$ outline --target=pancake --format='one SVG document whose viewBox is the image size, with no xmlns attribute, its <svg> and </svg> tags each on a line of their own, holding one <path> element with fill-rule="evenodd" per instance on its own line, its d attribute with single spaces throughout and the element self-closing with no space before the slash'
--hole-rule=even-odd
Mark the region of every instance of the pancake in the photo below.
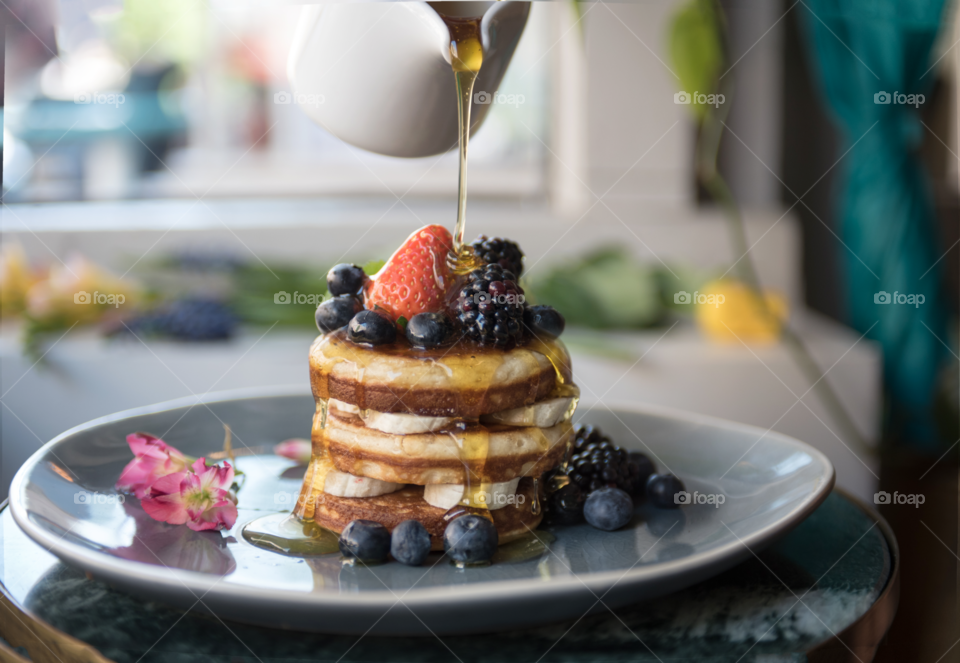
<svg viewBox="0 0 960 663">
<path fill-rule="evenodd" d="M 419 486 L 409 486 L 399 491 L 375 497 L 359 498 L 349 498 L 333 496 L 322 492 L 317 495 L 313 520 L 321 526 L 339 534 L 352 520 L 359 519 L 375 520 L 391 530 L 405 520 L 417 520 L 426 528 L 431 537 L 431 549 L 443 551 L 443 534 L 448 522 L 444 517 L 448 510 L 429 505 L 422 499 L 423 488 Z M 523 495 L 523 502 L 489 512 L 497 529 L 500 545 L 516 539 L 538 526 L 543 516 L 542 510 L 536 515 L 532 514 L 533 484 L 532 479 L 522 479 L 518 488 L 517 501 Z"/>
<path fill-rule="evenodd" d="M 365 427 L 360 417 L 338 414 L 327 416 L 326 428 L 313 427 L 314 454 L 326 453 L 340 471 L 390 482 L 410 484 L 466 484 L 468 469 L 472 478 L 494 483 L 506 482 L 519 476 L 536 477 L 560 464 L 573 434 L 573 427 L 568 421 L 549 428 L 517 427 L 501 425 L 468 427 L 465 431 L 454 431 L 399 435 L 386 433 Z"/>
<path fill-rule="evenodd" d="M 332 398 L 367 409 L 388 413 L 406 413 L 424 416 L 475 419 L 482 415 L 527 406 L 547 397 L 557 385 L 559 377 L 568 384 L 571 379 L 569 355 L 561 341 L 532 339 L 523 346 L 507 350 L 481 347 L 469 341 L 461 341 L 449 347 L 416 351 L 404 342 L 370 348 L 348 342 L 341 330 L 318 337 L 310 349 L 310 372 L 313 394 L 318 401 Z"/>
</svg>

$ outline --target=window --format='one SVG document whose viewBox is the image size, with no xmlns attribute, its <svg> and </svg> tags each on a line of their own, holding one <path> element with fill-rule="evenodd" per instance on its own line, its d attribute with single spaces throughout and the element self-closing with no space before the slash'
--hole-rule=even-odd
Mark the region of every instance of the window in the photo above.
<svg viewBox="0 0 960 663">
<path fill-rule="evenodd" d="M 58 57 L 43 49 L 35 58 L 8 62 L 19 69 L 7 79 L 5 191 L 6 202 L 124 198 L 335 195 L 451 195 L 457 190 L 457 153 L 418 159 L 389 158 L 349 146 L 316 125 L 294 104 L 274 103 L 275 95 L 290 89 L 286 76 L 287 53 L 302 8 L 298 6 L 236 6 L 229 2 L 196 3 L 191 0 L 131 0 L 90 13 L 79 3 L 65 2 L 56 27 Z M 481 197 L 535 197 L 544 194 L 550 57 L 543 57 L 552 42 L 550 14 L 555 3 L 534 3 L 528 23 L 499 92 L 504 103 L 495 103 L 470 145 L 470 194 Z M 41 35 L 41 26 L 29 25 Z"/>
</svg>

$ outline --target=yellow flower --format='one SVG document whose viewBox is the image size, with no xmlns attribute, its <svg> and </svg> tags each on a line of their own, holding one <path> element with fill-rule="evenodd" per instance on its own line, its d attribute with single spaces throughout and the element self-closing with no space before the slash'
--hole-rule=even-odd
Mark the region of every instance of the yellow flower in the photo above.
<svg viewBox="0 0 960 663">
<path fill-rule="evenodd" d="M 782 328 L 788 317 L 788 306 L 784 297 L 776 292 L 765 290 L 762 301 L 758 294 L 744 283 L 734 280 L 718 280 L 708 283 L 697 295 L 698 301 L 694 301 L 696 322 L 704 334 L 712 340 L 725 343 L 773 343 L 779 339 Z"/>
<path fill-rule="evenodd" d="M 8 242 L 0 251 L 0 316 L 6 317 L 16 315 L 23 311 L 26 304 L 27 292 L 37 279 L 36 275 L 30 270 L 29 264 L 21 246 L 14 242 Z"/>
<path fill-rule="evenodd" d="M 95 322 L 108 310 L 113 310 L 133 304 L 138 290 L 130 283 L 114 276 L 81 256 L 72 256 L 63 264 L 55 264 L 50 268 L 48 277 L 32 286 L 27 294 L 26 310 L 31 317 L 38 320 L 57 318 L 72 322 Z"/>
</svg>

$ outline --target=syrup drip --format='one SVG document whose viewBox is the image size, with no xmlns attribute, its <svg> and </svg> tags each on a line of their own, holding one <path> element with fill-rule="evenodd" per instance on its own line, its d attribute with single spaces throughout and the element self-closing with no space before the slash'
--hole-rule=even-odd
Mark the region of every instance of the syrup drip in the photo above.
<svg viewBox="0 0 960 663">
<path fill-rule="evenodd" d="M 474 85 L 483 62 L 483 49 L 480 29 L 481 17 L 454 17 L 438 12 L 449 30 L 451 64 L 456 83 L 458 111 L 459 161 L 458 204 L 457 221 L 453 238 L 453 252 L 448 258 L 448 263 L 454 274 L 464 274 L 482 266 L 482 262 L 464 242 L 466 217 L 467 191 L 467 161 Z"/>
<path fill-rule="evenodd" d="M 464 465 L 464 492 L 459 505 L 487 511 L 490 509 L 486 499 L 492 494 L 492 485 L 484 480 L 486 461 L 489 455 L 490 434 L 488 428 L 478 422 L 472 423 L 460 422 L 461 433 L 459 437 L 454 434 L 459 443 L 461 459 Z"/>
<path fill-rule="evenodd" d="M 328 413 L 328 399 L 320 399 L 317 403 L 316 413 L 314 418 L 313 427 L 314 430 L 322 430 L 326 428 Z"/>
<path fill-rule="evenodd" d="M 531 513 L 534 515 L 539 515 L 541 510 L 540 505 L 540 480 L 538 476 L 533 479 L 533 497 L 531 507 Z"/>
</svg>

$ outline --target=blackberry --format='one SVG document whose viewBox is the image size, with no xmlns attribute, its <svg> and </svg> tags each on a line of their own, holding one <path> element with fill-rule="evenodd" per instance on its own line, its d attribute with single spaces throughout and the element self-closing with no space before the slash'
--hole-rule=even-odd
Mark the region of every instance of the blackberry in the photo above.
<svg viewBox="0 0 960 663">
<path fill-rule="evenodd" d="M 523 290 L 517 284 L 515 275 L 498 264 L 488 264 L 483 268 L 475 270 L 469 274 L 467 282 L 461 290 L 457 304 L 457 318 L 466 336 L 483 345 L 507 346 L 521 341 L 523 334 Z"/>
<path fill-rule="evenodd" d="M 476 255 L 489 264 L 499 264 L 503 269 L 512 273 L 519 278 L 523 270 L 523 259 L 524 255 L 516 243 L 506 239 L 498 238 L 489 239 L 484 234 L 477 239 L 471 245 Z"/>
<path fill-rule="evenodd" d="M 630 460 L 627 451 L 618 447 L 596 427 L 587 425 L 577 429 L 575 437 L 575 449 L 570 461 L 569 474 L 570 481 L 578 486 L 584 494 L 588 494 L 604 487 L 616 487 L 631 495 L 637 492 L 641 471 L 636 462 Z"/>
</svg>

